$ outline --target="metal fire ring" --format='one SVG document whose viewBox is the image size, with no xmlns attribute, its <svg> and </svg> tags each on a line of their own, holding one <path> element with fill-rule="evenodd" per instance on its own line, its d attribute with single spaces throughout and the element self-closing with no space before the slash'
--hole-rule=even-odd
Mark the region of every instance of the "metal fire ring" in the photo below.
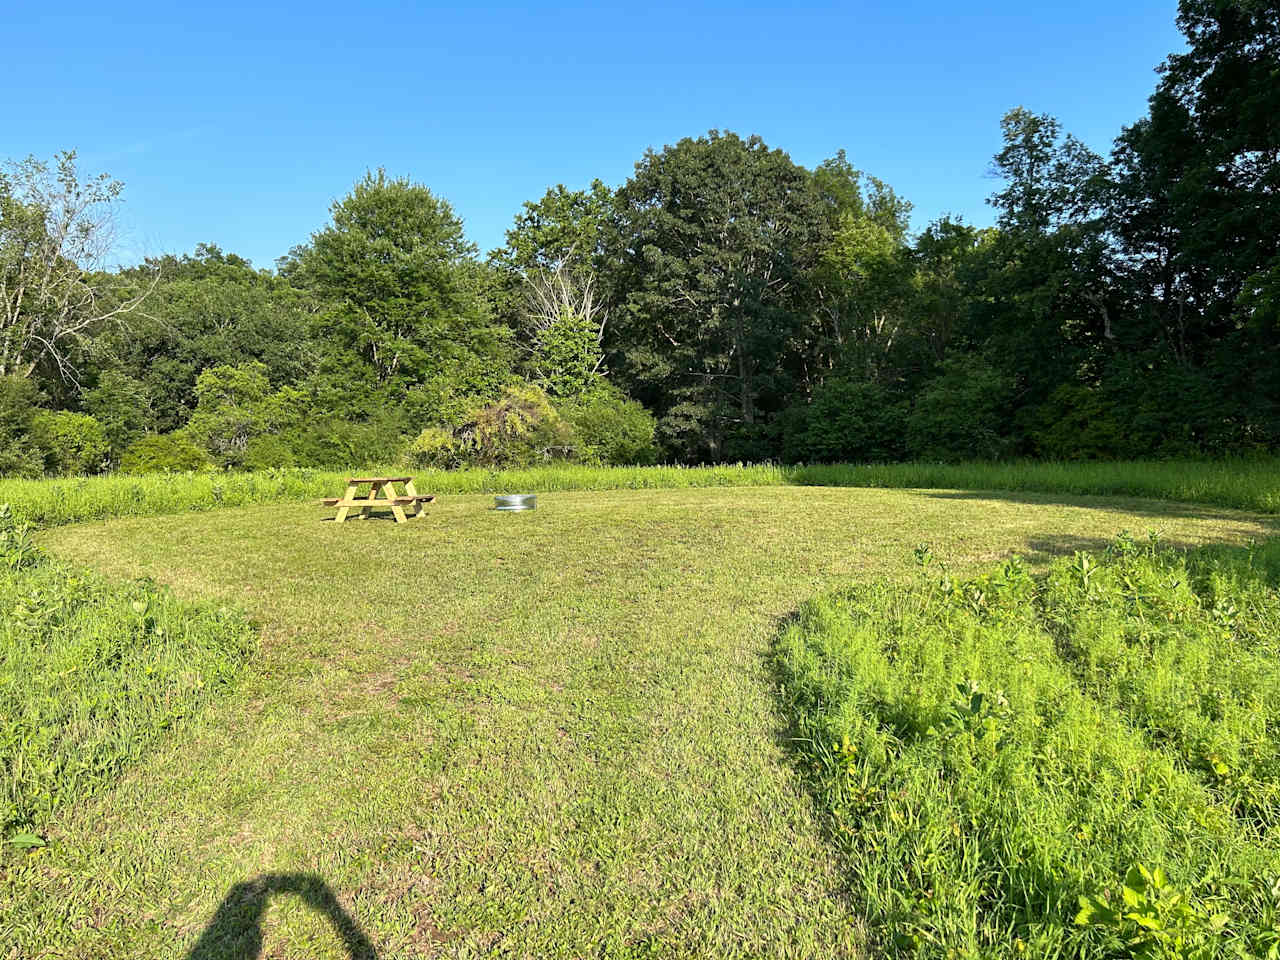
<svg viewBox="0 0 1280 960">
<path fill-rule="evenodd" d="M 536 495 L 526 494 L 502 495 L 495 496 L 495 509 L 502 511 L 523 511 L 536 509 Z"/>
</svg>

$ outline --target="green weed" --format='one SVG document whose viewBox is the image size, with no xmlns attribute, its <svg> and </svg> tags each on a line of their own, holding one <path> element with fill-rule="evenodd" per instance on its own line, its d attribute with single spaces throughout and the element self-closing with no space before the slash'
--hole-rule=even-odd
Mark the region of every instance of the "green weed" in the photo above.
<svg viewBox="0 0 1280 960">
<path fill-rule="evenodd" d="M 19 827 L 43 827 L 54 809 L 64 801 L 85 796 L 110 783 L 162 733 L 232 681 L 254 641 L 248 622 L 234 612 L 184 603 L 148 582 L 114 583 L 62 563 L 44 559 L 6 505 L 0 507 L 0 837 Z M 24 832 L 10 839 L 19 846 L 39 846 Z"/>
<path fill-rule="evenodd" d="M 1277 817 L 1280 668 L 1245 628 L 1240 609 L 1271 624 L 1276 592 L 1262 581 L 1212 572 L 1214 553 L 1190 557 L 1124 535 L 1102 554 L 1081 553 L 1054 562 L 1044 577 L 1033 577 L 1016 561 L 955 585 L 935 577 L 931 550 L 916 548 L 928 582 L 915 588 L 869 584 L 813 601 L 781 638 L 778 650 L 787 705 L 814 770 L 817 794 L 843 850 L 865 920 L 884 951 L 927 956 L 1219 957 L 1257 954 L 1279 934 L 1271 883 L 1280 872 L 1280 843 L 1270 830 Z M 1129 906 L 1113 906 L 1112 878 L 1127 875 L 1130 882 L 1117 893 Z M 1160 872 L 1132 872 L 1132 864 L 1160 864 Z M 1075 923 L 1081 896 L 1090 906 Z"/>
</svg>

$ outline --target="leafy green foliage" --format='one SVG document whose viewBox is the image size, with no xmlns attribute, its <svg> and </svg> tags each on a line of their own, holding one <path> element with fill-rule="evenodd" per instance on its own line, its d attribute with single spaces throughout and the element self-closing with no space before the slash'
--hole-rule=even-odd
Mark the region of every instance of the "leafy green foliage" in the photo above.
<svg viewBox="0 0 1280 960">
<path fill-rule="evenodd" d="M 1112 930 L 1125 940 L 1125 949 L 1137 958 L 1169 958 L 1173 960 L 1207 960 L 1215 955 L 1215 949 L 1231 919 L 1227 913 L 1209 914 L 1185 894 L 1172 888 L 1162 867 L 1152 870 L 1141 864 L 1135 864 L 1128 872 L 1121 887 L 1119 902 L 1108 902 L 1094 896 L 1080 898 L 1081 908 L 1076 918 L 1076 924 L 1098 926 Z"/>
<path fill-rule="evenodd" d="M 184 433 L 146 435 L 131 444 L 121 458 L 120 469 L 123 474 L 142 474 L 198 471 L 213 466 L 211 458 Z"/>
<path fill-rule="evenodd" d="M 150 397 L 141 383 L 117 370 L 107 370 L 100 375 L 97 385 L 86 391 L 83 397 L 83 408 L 100 423 L 108 443 L 110 460 L 116 465 L 129 445 L 145 433 L 149 424 L 155 422 Z"/>
<path fill-rule="evenodd" d="M 649 151 L 617 194 L 611 251 L 618 264 L 614 281 L 619 303 L 605 340 L 621 387 L 656 411 L 662 442 L 688 459 L 721 459 L 727 436 L 740 429 L 750 433 L 783 406 L 802 360 L 796 345 L 804 339 L 807 319 L 802 307 L 805 275 L 815 261 L 828 230 L 821 197 L 809 174 L 780 150 L 769 148 L 760 138 L 713 131 L 705 137 L 684 139 L 660 152 Z"/>
<path fill-rule="evenodd" d="M 1244 551 L 1184 556 L 1122 536 L 1109 551 L 1055 561 L 1045 579 L 1033 579 L 1015 559 L 978 578 L 957 582 L 936 568 L 927 547 L 916 552 L 928 580 L 918 587 L 868 584 L 812 602 L 778 643 L 788 705 L 860 900 L 866 904 L 876 944 L 887 953 L 946 957 L 948 950 L 991 956 L 1082 956 L 1223 957 L 1264 952 L 1280 933 L 1280 917 L 1272 886 L 1280 872 L 1280 849 L 1268 827 L 1280 778 L 1275 727 L 1264 704 L 1280 701 L 1280 676 L 1271 639 L 1280 619 L 1273 583 L 1237 576 L 1251 565 Z M 1233 793 L 1208 757 L 1230 757 L 1250 779 L 1242 792 Z M 1123 912 L 1106 891 L 1127 873 Z M 1269 570 L 1280 557 L 1280 545 L 1270 545 L 1259 563 Z M 1161 871 L 1131 870 L 1134 864 L 1159 864 Z M 1246 628 L 1237 611 L 1248 609 L 1253 622 Z"/>
<path fill-rule="evenodd" d="M 95 418 L 87 414 L 64 411 L 41 411 L 32 419 L 31 432 L 32 441 L 43 451 L 46 472 L 64 475 L 90 474 L 100 472 L 108 461 L 110 445 L 104 428 Z"/>
<path fill-rule="evenodd" d="M 526 466 L 534 463 L 571 459 L 576 442 L 571 425 L 560 416 L 545 393 L 532 386 L 508 387 L 499 399 L 493 403 L 477 408 L 469 419 L 454 431 L 458 446 L 467 463 L 490 467 Z"/>
<path fill-rule="evenodd" d="M 0 476 L 29 477 L 39 476 L 44 470 L 43 455 L 30 436 L 41 397 L 37 387 L 30 380 L 14 376 L 0 376 Z"/>
<path fill-rule="evenodd" d="M 451 431 L 440 427 L 427 427 L 409 443 L 402 458 L 409 467 L 447 469 L 458 466 L 463 461 L 463 453 L 458 440 Z"/>
<path fill-rule="evenodd" d="M 782 420 L 782 459 L 786 462 L 882 462 L 900 459 L 906 448 L 906 407 L 891 390 L 876 383 L 844 379 L 832 379 L 817 388 L 809 402 L 789 410 Z"/>
<path fill-rule="evenodd" d="M 603 465 L 646 465 L 656 461 L 658 453 L 655 441 L 656 422 L 653 416 L 638 403 L 628 398 L 618 389 L 605 382 L 586 393 L 556 405 L 560 414 L 573 430 L 577 460 L 584 463 Z"/>
<path fill-rule="evenodd" d="M 222 466 L 245 466 L 250 444 L 270 434 L 285 430 L 301 421 L 305 417 L 304 396 L 297 388 L 285 387 L 273 392 L 264 364 L 254 363 L 235 367 L 224 365 L 208 369 L 201 373 L 196 384 L 197 406 L 184 432 Z M 284 464 L 261 464 L 276 466 Z"/>
<path fill-rule="evenodd" d="M 316 307 L 305 295 L 287 282 L 212 244 L 199 244 L 192 255 L 158 257 L 124 273 L 127 295 L 146 295 L 145 308 L 131 318 L 127 328 L 107 336 L 101 350 L 109 359 L 96 374 L 96 384 L 87 391 L 83 405 L 107 426 L 115 450 L 121 450 L 141 432 L 169 432 L 185 426 L 197 403 L 196 386 L 199 375 L 211 367 L 262 364 L 271 383 L 283 385 L 300 381 L 310 370 L 308 316 Z"/>
<path fill-rule="evenodd" d="M 906 424 L 907 449 L 913 457 L 926 460 L 954 461 L 998 458 L 1008 450 L 1006 413 L 1010 388 L 1003 374 L 979 357 L 966 357 L 947 361 L 938 376 L 929 382 L 916 398 Z"/>
<path fill-rule="evenodd" d="M 494 323 L 469 263 L 476 250 L 463 236 L 462 225 L 449 204 L 406 178 L 392 178 L 380 169 L 357 182 L 350 194 L 333 204 L 331 224 L 314 234 L 309 244 L 295 249 L 282 264 L 283 276 L 327 305 L 312 325 L 327 354 L 342 366 L 357 358 L 372 390 L 407 387 L 457 379 L 460 373 L 474 377 L 477 364 L 490 384 L 507 376 L 512 360 L 509 331 Z M 481 384 L 467 384 L 473 393 Z"/>
</svg>

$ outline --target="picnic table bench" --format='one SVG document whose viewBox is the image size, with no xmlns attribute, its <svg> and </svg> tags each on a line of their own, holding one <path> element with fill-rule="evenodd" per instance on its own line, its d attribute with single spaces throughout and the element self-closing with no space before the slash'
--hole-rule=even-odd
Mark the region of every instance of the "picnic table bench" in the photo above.
<svg viewBox="0 0 1280 960">
<path fill-rule="evenodd" d="M 319 502 L 324 506 L 338 508 L 334 520 L 339 523 L 345 522 L 351 509 L 359 510 L 358 519 L 368 518 L 374 508 L 390 509 L 396 522 L 400 523 L 422 515 L 426 505 L 434 501 L 434 495 L 419 495 L 415 489 L 412 477 L 348 477 L 346 491 L 342 497 L 324 498 Z M 366 485 L 370 488 L 367 495 L 361 495 L 359 488 Z M 397 494 L 396 485 L 403 485 L 404 494 Z"/>
</svg>

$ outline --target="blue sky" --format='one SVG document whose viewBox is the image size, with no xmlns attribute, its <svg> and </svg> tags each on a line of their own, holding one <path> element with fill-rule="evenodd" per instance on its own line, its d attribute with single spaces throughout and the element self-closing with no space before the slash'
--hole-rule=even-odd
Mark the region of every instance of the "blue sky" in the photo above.
<svg viewBox="0 0 1280 960">
<path fill-rule="evenodd" d="M 107 171 L 126 183 L 117 259 L 127 262 L 212 241 L 265 267 L 326 222 L 329 206 L 369 167 L 410 175 L 450 201 L 483 251 L 497 245 L 521 203 L 559 182 L 578 188 L 597 176 L 614 186 L 627 178 L 643 151 L 715 128 L 758 134 L 809 167 L 845 147 L 853 164 L 885 179 L 915 204 L 915 228 L 946 212 L 988 224 L 989 159 L 999 146 L 998 118 L 1015 104 L 1051 114 L 1099 151 L 1144 111 L 1159 61 L 1182 44 L 1174 23 L 1176 0 L 1078 0 L 1074 2 L 906 0 L 795 7 L 751 4 L 604 5 L 252 4 L 37 4 L 23 0 L 7 14 L 6 109 L 0 132 L 0 157 L 45 156 L 74 146 L 86 171 Z"/>
</svg>

